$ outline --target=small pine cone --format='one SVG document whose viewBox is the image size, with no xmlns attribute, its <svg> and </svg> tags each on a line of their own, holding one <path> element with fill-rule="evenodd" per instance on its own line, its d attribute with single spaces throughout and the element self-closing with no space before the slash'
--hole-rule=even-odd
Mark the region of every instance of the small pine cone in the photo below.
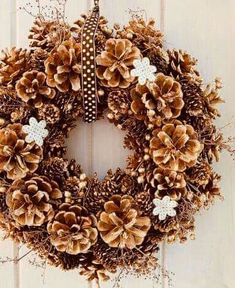
<svg viewBox="0 0 235 288">
<path fill-rule="evenodd" d="M 49 136 L 45 139 L 44 144 L 44 151 L 47 151 L 48 158 L 53 157 L 61 157 L 65 154 L 66 150 L 65 146 L 65 137 L 62 130 L 55 129 L 50 132 Z"/>
<path fill-rule="evenodd" d="M 161 232 L 162 233 L 167 233 L 173 230 L 178 230 L 179 226 L 179 224 L 176 218 L 174 217 L 168 217 L 164 220 L 159 220 L 158 216 L 157 218 L 156 216 L 153 222 L 154 229 Z"/>
<path fill-rule="evenodd" d="M 108 96 L 108 106 L 110 110 L 116 114 L 120 113 L 121 114 L 127 114 L 130 107 L 130 101 L 128 92 L 127 92 L 123 90 L 117 90 L 110 92 Z"/>
<path fill-rule="evenodd" d="M 183 78 L 180 81 L 181 86 L 183 93 L 183 97 L 185 104 L 183 111 L 186 115 L 193 116 L 200 116 L 204 114 L 206 105 L 203 97 L 203 93 L 199 85 L 189 82 L 187 79 Z"/>
<path fill-rule="evenodd" d="M 108 271 L 104 268 L 105 267 L 96 260 L 94 260 L 88 265 L 82 265 L 79 271 L 79 273 L 80 275 L 85 276 L 86 280 L 90 282 L 94 280 L 98 281 L 99 284 L 100 280 L 102 282 L 107 281 L 111 278 L 108 275 Z"/>
<path fill-rule="evenodd" d="M 151 65 L 154 65 L 157 69 L 158 73 L 162 73 L 166 75 L 168 74 L 169 57 L 166 51 L 160 47 L 156 47 L 158 48 L 148 51 L 150 50 L 146 50 L 146 55 L 143 55 L 150 59 Z M 144 52 L 143 54 L 145 54 Z"/>
<path fill-rule="evenodd" d="M 67 178 L 63 187 L 63 191 L 65 192 L 66 202 L 80 204 L 78 205 L 83 205 L 84 198 L 85 194 L 84 189 L 86 186 L 84 186 L 88 183 L 84 180 L 81 180 L 81 179 L 75 176 L 73 176 L 68 178 Z"/>
<path fill-rule="evenodd" d="M 207 185 L 211 177 L 212 171 L 212 169 L 208 162 L 204 161 L 198 161 L 192 168 L 188 169 L 187 173 L 188 181 L 193 184 L 197 186 L 200 186 Z"/>
<path fill-rule="evenodd" d="M 59 266 L 64 270 L 73 270 L 78 268 L 82 266 L 80 265 L 86 265 L 90 264 L 92 258 L 92 254 L 91 253 L 72 255 L 65 252 L 60 252 L 56 250 L 55 254 L 55 258 L 59 259 L 56 261 L 60 264 L 57 266 Z M 50 262 L 54 266 L 56 265 L 54 265 L 53 256 Z"/>
<path fill-rule="evenodd" d="M 53 180 L 57 181 L 60 183 L 64 182 L 68 172 L 67 168 L 68 162 L 66 161 L 62 158 L 57 157 L 53 157 L 48 160 L 43 161 L 40 166 L 40 173 L 48 177 Z"/>
<path fill-rule="evenodd" d="M 12 49 L 4 51 L 2 51 L 2 55 L 0 57 L 0 84 L 2 84 L 10 87 L 15 84 L 16 80 L 27 70 L 28 70 L 28 66 L 30 54 L 30 52 L 26 50 L 13 48 Z"/>
<path fill-rule="evenodd" d="M 148 191 L 144 192 L 146 191 L 142 192 L 141 192 L 136 195 L 135 200 L 140 211 L 141 211 L 141 215 L 147 216 L 151 215 L 154 208 L 153 203 L 153 197 L 151 197 L 151 195 Z"/>
<path fill-rule="evenodd" d="M 74 176 L 78 177 L 82 174 L 82 170 L 80 165 L 76 163 L 76 161 L 77 160 L 74 159 L 70 160 L 70 161 L 68 165 L 68 171 L 70 176 Z"/>
<path fill-rule="evenodd" d="M 30 64 L 34 69 L 38 69 L 40 71 L 44 71 L 45 68 L 44 63 L 48 56 L 48 52 L 45 50 L 41 48 L 38 48 L 34 50 L 30 58 Z"/>
<path fill-rule="evenodd" d="M 39 120 L 40 119 L 45 120 L 47 124 L 49 124 L 53 125 L 59 121 L 60 119 L 60 109 L 56 106 L 53 104 L 44 104 L 38 111 Z"/>
</svg>

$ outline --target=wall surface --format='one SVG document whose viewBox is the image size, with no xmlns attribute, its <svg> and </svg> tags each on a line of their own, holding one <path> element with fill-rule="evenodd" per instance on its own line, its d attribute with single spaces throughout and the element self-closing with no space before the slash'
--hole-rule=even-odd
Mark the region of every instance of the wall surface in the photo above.
<svg viewBox="0 0 235 288">
<path fill-rule="evenodd" d="M 186 50 L 199 59 L 199 67 L 206 81 L 211 81 L 217 76 L 222 77 L 224 83 L 223 96 L 226 101 L 222 108 L 222 117 L 218 122 L 219 127 L 227 126 L 223 132 L 227 135 L 235 134 L 235 121 L 233 117 L 235 113 L 235 78 L 234 74 L 235 68 L 235 0 L 106 0 L 100 0 L 102 13 L 113 23 L 126 23 L 129 16 L 129 10 L 144 9 L 148 18 L 153 16 L 166 36 L 165 45 L 170 48 L 176 47 Z M 222 186 L 225 198 L 224 202 L 218 202 L 208 211 L 203 211 L 197 218 L 196 240 L 190 241 L 184 245 L 176 244 L 170 246 L 163 244 L 161 248 L 160 261 L 161 265 L 176 274 L 171 276 L 173 285 L 167 280 L 162 281 L 154 287 L 197 288 L 235 288 L 235 169 L 235 163 L 228 154 L 223 154 L 220 164 L 216 165 L 216 170 L 223 175 Z M 122 149 L 123 135 L 104 120 L 92 125 L 79 123 L 67 143 L 70 151 L 68 157 L 75 158 L 81 163 L 88 174 L 98 172 L 99 177 L 103 177 L 109 168 L 124 167 L 127 152 Z M 17 263 L 8 263 L 0 266 L 0 288 L 39 288 L 88 287 L 87 283 L 75 272 L 61 272 L 48 266 L 46 269 L 38 268 L 29 264 L 29 260 L 33 261 L 32 255 Z M 8 46 L 27 47 L 27 34 L 34 18 L 19 9 L 27 0 L 0 0 L 0 43 L 1 49 Z M 92 5 L 92 1 L 84 0 L 69 0 L 67 7 L 67 16 L 70 23 L 77 19 L 80 14 L 88 10 Z M 8 241 L 0 242 L 0 257 L 19 257 L 28 251 L 23 247 L 18 247 Z M 135 287 L 153 287 L 153 283 L 149 280 L 143 280 L 132 278 L 125 278 L 123 282 L 122 288 Z M 111 288 L 113 283 L 101 287 Z M 230 127 L 225 125 L 231 123 Z"/>
</svg>

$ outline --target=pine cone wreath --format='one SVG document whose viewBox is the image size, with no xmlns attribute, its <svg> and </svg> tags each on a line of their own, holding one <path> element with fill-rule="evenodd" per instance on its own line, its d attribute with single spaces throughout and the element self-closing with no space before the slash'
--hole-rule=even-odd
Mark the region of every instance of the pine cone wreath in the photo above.
<svg viewBox="0 0 235 288">
<path fill-rule="evenodd" d="M 97 240 L 98 233 L 96 228 L 96 218 L 92 215 L 90 215 L 84 207 L 76 205 L 72 205 L 63 203 L 60 207 L 60 211 L 57 213 L 52 221 L 48 223 L 47 229 L 50 236 L 50 242 L 55 246 L 58 251 L 63 252 L 74 255 L 88 252 L 92 245 L 94 245 Z"/>
<path fill-rule="evenodd" d="M 143 241 L 151 225 L 149 217 L 143 217 L 139 216 L 139 213 L 134 206 L 135 205 L 134 200 L 131 196 L 123 196 L 115 195 L 111 197 L 110 201 L 106 202 L 104 206 L 105 211 L 101 213 L 97 226 L 103 240 L 111 247 L 115 247 L 132 249 L 141 244 Z"/>
<path fill-rule="evenodd" d="M 59 189 L 55 181 L 50 181 L 47 177 L 34 175 L 23 180 L 21 179 L 14 181 L 7 192 L 6 202 L 11 212 L 12 216 L 17 223 L 23 226 L 40 226 L 44 223 L 52 219 L 54 215 L 53 201 L 62 198 L 62 193 Z"/>
<path fill-rule="evenodd" d="M 164 169 L 168 169 L 176 171 L 184 171 L 188 167 L 194 166 L 202 149 L 200 142 L 198 141 L 197 134 L 194 130 L 192 126 L 188 125 L 183 125 L 181 122 L 177 121 L 175 123 L 169 124 L 164 125 L 161 130 L 157 129 L 153 132 L 153 136 L 150 142 L 151 155 L 155 163 Z"/>
<path fill-rule="evenodd" d="M 44 97 L 50 99 L 54 98 L 56 91 L 46 86 L 46 75 L 42 72 L 36 71 L 38 70 L 32 70 L 34 71 L 26 72 L 24 73 L 21 79 L 17 82 L 16 87 L 17 94 L 23 101 L 28 103 L 36 107 L 37 108 L 42 107 L 43 103 L 43 99 Z"/>
<path fill-rule="evenodd" d="M 58 48 L 52 50 L 45 62 L 45 71 L 47 75 L 47 83 L 49 87 L 57 88 L 61 92 L 67 92 L 71 89 L 73 91 L 78 91 L 81 87 L 80 83 L 81 63 L 81 45 L 77 43 L 72 39 L 67 40 L 60 44 Z"/>
<path fill-rule="evenodd" d="M 97 66 L 98 64 L 96 75 L 101 80 L 100 83 L 105 86 L 114 87 L 126 88 L 133 82 L 134 78 L 130 73 L 131 68 L 133 68 L 133 64 L 134 60 L 140 58 L 140 52 L 138 48 L 134 47 L 132 43 L 128 40 L 118 39 L 110 39 L 106 42 L 105 51 L 96 57 Z"/>
<path fill-rule="evenodd" d="M 28 65 L 30 56 L 30 52 L 26 50 L 14 48 L 11 48 L 13 49 L 2 51 L 0 58 L 0 83 L 3 85 L 12 87 L 13 85 L 14 87 L 15 82 L 29 67 Z"/>
<path fill-rule="evenodd" d="M 43 152 L 42 148 L 35 144 L 34 142 L 30 143 L 26 143 L 25 136 L 26 136 L 22 130 L 22 124 L 9 124 L 7 127 L 0 129 L 0 171 L 6 173 L 8 179 L 12 179 L 12 180 L 24 178 L 28 172 L 32 173 L 36 171 L 41 160 Z"/>
</svg>

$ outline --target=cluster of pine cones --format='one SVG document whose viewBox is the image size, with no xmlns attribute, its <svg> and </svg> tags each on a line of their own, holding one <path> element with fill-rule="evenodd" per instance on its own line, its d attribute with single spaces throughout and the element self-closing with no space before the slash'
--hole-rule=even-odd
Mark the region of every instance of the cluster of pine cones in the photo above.
<svg viewBox="0 0 235 288">
<path fill-rule="evenodd" d="M 80 273 L 90 280 L 105 280 L 119 268 L 132 268 L 141 274 L 156 268 L 157 263 L 155 254 L 161 241 L 173 242 L 177 240 L 183 242 L 189 237 L 193 237 L 195 225 L 194 216 L 197 211 L 213 202 L 215 198 L 220 197 L 219 176 L 212 170 L 211 163 L 218 158 L 223 145 L 223 137 L 213 124 L 214 120 L 219 114 L 216 105 L 222 102 L 219 93 L 222 84 L 217 78 L 214 84 L 205 86 L 196 68 L 197 61 L 186 52 L 179 50 L 164 50 L 163 45 L 163 35 L 155 26 L 154 20 L 148 22 L 134 17 L 123 29 L 116 25 L 113 30 L 108 27 L 105 18 L 100 18 L 96 38 L 98 92 L 99 96 L 98 111 L 99 118 L 105 117 L 118 128 L 127 132 L 123 144 L 134 153 L 129 157 L 126 170 L 109 171 L 101 182 L 95 177 L 87 177 L 75 160 L 68 161 L 64 157 L 66 150 L 64 141 L 77 120 L 84 115 L 81 87 L 81 32 L 86 16 L 79 20 L 71 26 L 56 20 L 46 20 L 40 17 L 36 19 L 29 35 L 30 49 L 26 50 L 14 48 L 2 52 L 0 63 L 0 225 L 5 231 L 7 235 L 16 241 L 24 243 L 53 265 L 66 269 L 79 268 Z M 35 117 L 38 121 L 45 120 L 48 134 L 42 147 L 33 142 L 28 144 L 22 127 L 28 123 L 30 117 Z M 141 85 L 131 72 L 135 60 L 147 57 L 156 68 L 155 80 Z M 162 200 L 167 195 L 171 201 L 176 201 L 174 215 L 168 215 L 163 219 L 153 213 L 155 200 Z"/>
</svg>

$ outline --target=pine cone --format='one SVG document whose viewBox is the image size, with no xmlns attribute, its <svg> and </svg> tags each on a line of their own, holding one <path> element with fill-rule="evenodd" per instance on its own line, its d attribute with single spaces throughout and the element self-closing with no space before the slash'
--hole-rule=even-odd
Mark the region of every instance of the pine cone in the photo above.
<svg viewBox="0 0 235 288">
<path fill-rule="evenodd" d="M 35 144 L 34 142 L 30 143 L 25 142 L 25 135 L 22 130 L 22 124 L 9 124 L 7 127 L 0 129 L 0 170 L 1 172 L 5 171 L 7 174 L 7 178 L 14 180 L 17 179 L 24 178 L 28 172 L 32 173 L 35 172 L 38 167 L 38 165 L 41 160 L 43 151 L 42 148 Z"/>
<path fill-rule="evenodd" d="M 16 87 L 17 95 L 25 102 L 37 108 L 42 107 L 43 103 L 43 98 L 47 98 L 50 99 L 54 98 L 55 94 L 56 94 L 55 90 L 48 87 L 47 86 L 45 82 L 46 82 L 46 75 L 42 72 L 40 72 L 36 70 L 32 70 L 32 71 L 24 73 L 21 79 L 17 82 Z"/>
<path fill-rule="evenodd" d="M 168 50 L 169 59 L 170 65 L 170 71 L 173 76 L 177 79 L 179 79 L 179 77 L 187 77 L 189 81 L 200 83 L 201 79 L 197 70 L 196 69 L 197 60 L 191 56 L 191 55 L 184 51 L 180 50 L 172 49 L 174 50 Z"/>
<path fill-rule="evenodd" d="M 52 221 L 48 223 L 47 230 L 50 235 L 50 239 L 51 243 L 55 246 L 58 251 L 63 252 L 74 255 L 81 253 L 86 253 L 90 248 L 97 240 L 98 233 L 96 229 L 96 218 L 92 215 L 90 215 L 84 207 L 76 205 L 72 206 L 64 203 L 60 207 L 60 211 L 57 213 Z"/>
<path fill-rule="evenodd" d="M 197 84 L 190 82 L 184 78 L 180 80 L 180 81 L 183 93 L 183 97 L 185 104 L 183 110 L 183 112 L 191 117 L 195 116 L 196 117 L 200 116 L 205 115 L 205 101 L 203 97 L 203 93 L 201 89 Z"/>
<path fill-rule="evenodd" d="M 50 20 L 50 21 L 37 17 L 34 22 L 29 34 L 30 44 L 31 47 L 39 47 L 43 49 L 44 50 L 50 50 L 61 43 L 61 41 L 69 39 L 70 35 L 70 33 L 68 25 L 63 22 L 59 22 L 58 20 Z"/>
<path fill-rule="evenodd" d="M 188 179 L 188 181 L 197 186 L 200 186 L 207 185 L 211 177 L 212 171 L 212 169 L 208 162 L 204 161 L 198 161 L 195 165 L 186 171 Z"/>
<path fill-rule="evenodd" d="M 136 211 L 134 200 L 131 196 L 125 196 L 115 195 L 111 197 L 110 201 L 106 202 L 104 206 L 105 212 L 102 212 L 97 226 L 103 240 L 106 243 L 111 247 L 115 247 L 132 249 L 141 244 L 143 241 L 151 225 L 149 217 L 140 217 L 137 209 Z"/>
<path fill-rule="evenodd" d="M 0 58 L 0 84 L 2 84 L 8 86 L 14 85 L 15 81 L 23 74 L 23 72 L 27 70 L 29 61 L 30 53 L 29 51 L 21 49 L 12 48 L 12 49 L 4 51 L 2 51 L 2 54 Z"/>
<path fill-rule="evenodd" d="M 203 96 L 205 100 L 207 108 L 208 114 L 213 118 L 214 118 L 221 115 L 220 114 L 217 107 L 219 104 L 224 103 L 223 99 L 221 98 L 219 94 L 219 90 L 221 89 L 222 85 L 218 78 L 215 81 L 215 85 L 207 85 L 204 91 L 203 92 Z"/>
<path fill-rule="evenodd" d="M 150 50 L 146 50 L 146 52 L 143 52 L 143 56 L 148 57 L 150 61 L 150 63 L 156 67 L 158 72 L 158 73 L 162 73 L 166 75 L 168 74 L 169 61 L 169 57 L 167 52 L 162 48 L 161 47 L 157 47 L 154 49 Z"/>
<path fill-rule="evenodd" d="M 62 183 L 65 179 L 68 173 L 67 166 L 68 166 L 68 162 L 62 158 L 58 157 L 51 157 L 47 160 L 45 160 L 41 163 L 40 168 L 40 173 L 44 175 L 57 182 Z"/>
<path fill-rule="evenodd" d="M 140 211 L 141 211 L 141 215 L 146 216 L 151 215 L 154 208 L 152 201 L 153 201 L 153 197 L 152 196 L 149 192 L 150 191 L 143 191 L 145 192 L 141 192 L 136 195 L 135 200 Z"/>
<path fill-rule="evenodd" d="M 130 107 L 129 93 L 124 90 L 114 90 L 116 91 L 111 91 L 108 96 L 108 107 L 113 113 L 118 114 L 127 114 Z"/>
<path fill-rule="evenodd" d="M 84 181 L 87 179 L 83 179 L 83 175 L 85 174 L 81 174 L 79 178 L 75 176 L 74 176 L 67 178 L 63 187 L 63 189 L 65 193 L 66 199 L 68 203 L 75 203 L 81 205 L 83 205 L 85 193 L 84 191 L 86 187 L 87 181 Z"/>
<path fill-rule="evenodd" d="M 134 44 L 141 50 L 145 51 L 146 50 L 150 51 L 162 46 L 163 40 L 163 35 L 160 31 L 155 28 L 155 22 L 152 18 L 151 20 L 147 22 L 143 19 L 141 18 L 135 17 L 129 22 L 128 26 L 124 27 L 124 30 L 118 32 L 119 37 L 131 39 Z"/>
<path fill-rule="evenodd" d="M 103 86 L 114 87 L 126 88 L 133 82 L 134 78 L 130 73 L 130 71 L 133 66 L 134 60 L 140 58 L 140 52 L 138 48 L 133 46 L 133 45 L 129 40 L 117 39 L 109 39 L 106 43 L 105 50 L 101 54 L 96 57 L 96 61 L 98 66 L 97 71 L 97 77 L 101 80 L 100 82 Z"/>
<path fill-rule="evenodd" d="M 91 264 L 90 262 L 89 265 L 82 265 L 82 266 L 79 271 L 79 274 L 83 276 L 85 276 L 86 280 L 89 281 L 97 280 L 99 284 L 100 281 L 105 282 L 103 281 L 107 281 L 111 278 L 108 275 L 108 271 L 104 268 L 105 267 L 96 260 L 93 260 Z"/>
<path fill-rule="evenodd" d="M 164 119 L 177 118 L 180 114 L 183 107 L 184 106 L 183 95 L 180 84 L 171 77 L 163 75 L 162 73 L 158 73 L 154 82 L 148 82 L 145 86 L 137 85 L 136 88 L 131 91 L 131 95 L 133 100 L 131 105 L 131 109 L 138 118 L 139 114 L 141 115 L 146 114 L 151 122 L 154 122 L 159 115 Z"/>
<path fill-rule="evenodd" d="M 45 140 L 44 143 L 44 151 L 47 151 L 47 154 L 48 158 L 53 157 L 61 157 L 65 154 L 66 150 L 65 145 L 65 136 L 63 132 L 64 131 L 59 130 L 57 126 L 55 129 L 52 129 L 49 135 Z"/>
<path fill-rule="evenodd" d="M 44 71 L 45 69 L 44 63 L 48 56 L 48 52 L 45 50 L 41 48 L 36 48 L 32 53 L 30 59 L 30 65 L 33 69 L 41 71 Z"/>
<path fill-rule="evenodd" d="M 179 200 L 181 197 L 185 195 L 186 191 L 186 182 L 183 173 L 178 172 L 171 170 L 159 168 L 156 168 L 153 172 L 149 180 L 153 188 L 156 188 L 155 197 L 160 196 L 158 197 L 162 198 L 167 195 L 171 197 L 171 199 L 175 200 Z"/>
<path fill-rule="evenodd" d="M 81 45 L 77 43 L 71 38 L 70 40 L 66 40 L 57 48 L 51 51 L 45 63 L 45 69 L 47 76 L 47 84 L 51 87 L 56 87 L 59 91 L 63 92 L 67 92 L 71 90 L 73 91 L 77 91 L 81 88 L 80 84 L 81 62 Z"/>
<path fill-rule="evenodd" d="M 49 124 L 53 125 L 59 121 L 60 119 L 60 109 L 56 106 L 53 104 L 44 104 L 41 109 L 38 110 L 38 115 L 40 120 L 45 120 L 47 124 Z"/>
<path fill-rule="evenodd" d="M 168 169 L 181 172 L 185 170 L 188 167 L 194 166 L 202 149 L 201 145 L 197 138 L 197 134 L 194 130 L 192 126 L 188 125 L 183 125 L 180 121 L 175 121 L 175 123 L 163 125 L 162 130 L 158 129 L 153 131 L 153 137 L 150 142 L 151 155 L 153 160 L 160 168 L 164 169 Z"/>
<path fill-rule="evenodd" d="M 62 194 L 57 185 L 55 181 L 50 181 L 47 177 L 34 175 L 23 180 L 21 179 L 14 181 L 10 187 L 7 193 L 6 202 L 8 206 L 11 211 L 11 214 L 16 222 L 23 226 L 25 225 L 30 226 L 40 226 L 44 223 L 52 219 L 54 215 L 54 210 L 52 204 L 52 200 L 56 200 L 62 198 Z"/>
</svg>

